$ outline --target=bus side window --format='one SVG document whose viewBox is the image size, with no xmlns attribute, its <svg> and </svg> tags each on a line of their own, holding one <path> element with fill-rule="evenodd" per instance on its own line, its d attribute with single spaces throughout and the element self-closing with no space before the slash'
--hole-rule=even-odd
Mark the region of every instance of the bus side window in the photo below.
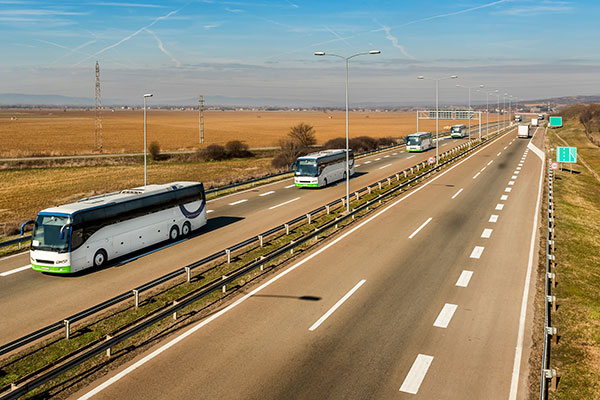
<svg viewBox="0 0 600 400">
<path fill-rule="evenodd" d="M 71 238 L 71 251 L 75 250 L 80 247 L 83 243 L 84 242 L 83 237 L 83 228 L 81 227 L 74 227 Z"/>
</svg>

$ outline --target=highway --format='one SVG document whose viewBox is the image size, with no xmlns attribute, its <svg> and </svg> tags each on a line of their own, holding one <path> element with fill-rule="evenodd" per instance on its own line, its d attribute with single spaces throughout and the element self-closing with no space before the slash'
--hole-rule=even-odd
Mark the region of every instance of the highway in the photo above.
<svg viewBox="0 0 600 400">
<path fill-rule="evenodd" d="M 532 269 L 537 263 L 537 220 L 544 168 L 535 146 L 528 146 L 529 140 L 517 139 L 514 130 L 418 187 L 394 200 L 376 213 L 256 287 L 242 293 L 208 318 L 179 332 L 75 395 L 74 398 L 114 399 L 180 398 L 309 399 L 321 398 L 340 399 L 522 399 L 526 398 L 526 371 L 530 333 L 532 298 L 527 292 L 533 288 Z M 539 128 L 531 143 L 541 148 L 543 131 Z"/>
<path fill-rule="evenodd" d="M 0 334 L 3 344 L 149 281 L 255 235 L 345 195 L 345 185 L 339 184 L 316 190 L 294 188 L 292 178 L 208 201 L 208 225 L 194 237 L 153 253 L 99 270 L 92 270 L 70 276 L 57 276 L 39 273 L 28 268 L 29 257 L 27 253 L 0 260 L 0 317 L 4 323 L 0 326 Z M 421 153 L 407 153 L 400 148 L 356 160 L 357 172 L 351 180 L 351 190 L 357 189 L 425 160 L 435 153 L 434 149 Z M 442 139 L 440 143 L 440 153 L 464 143 L 467 139 Z"/>
</svg>

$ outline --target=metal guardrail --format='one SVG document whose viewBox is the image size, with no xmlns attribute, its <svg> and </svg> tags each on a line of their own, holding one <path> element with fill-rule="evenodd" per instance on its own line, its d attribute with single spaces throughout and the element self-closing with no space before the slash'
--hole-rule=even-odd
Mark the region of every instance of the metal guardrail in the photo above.
<svg viewBox="0 0 600 400">
<path fill-rule="evenodd" d="M 552 288 L 556 287 L 556 274 L 552 272 L 555 267 L 555 244 L 554 240 L 555 236 L 555 223 L 553 181 L 554 173 L 551 167 L 551 160 L 549 160 L 548 167 L 548 186 L 547 221 L 546 254 L 545 287 L 544 300 L 545 307 L 544 330 L 544 335 L 542 359 L 540 383 L 540 400 L 548 400 L 548 389 L 556 390 L 557 384 L 557 374 L 556 370 L 550 368 L 550 359 L 551 343 L 550 338 L 553 338 L 554 345 L 558 343 L 557 327 L 552 327 L 551 320 L 551 313 L 556 311 L 556 297 L 552 295 Z M 550 387 L 547 386 L 550 382 Z"/>
<path fill-rule="evenodd" d="M 108 351 L 114 346 L 157 322 L 175 314 L 179 310 L 215 291 L 223 289 L 229 284 L 289 251 L 293 253 L 293 249 L 301 245 L 350 218 L 354 219 L 356 214 L 368 209 L 374 204 L 406 188 L 427 176 L 442 169 L 449 164 L 479 148 L 487 142 L 487 139 L 474 146 L 466 143 L 441 154 L 441 158 L 451 155 L 451 158 L 441 163 L 369 201 L 345 215 L 329 222 L 318 228 L 313 232 L 288 243 L 264 257 L 238 269 L 230 274 L 205 285 L 186 299 L 163 310 L 134 326 L 90 348 L 54 369 L 40 375 L 21 386 L 13 385 L 12 390 L 0 395 L 0 399 L 15 399 L 78 365 L 103 352 Z M 265 236 L 284 230 L 288 233 L 290 226 L 303 220 L 310 222 L 312 215 L 325 211 L 329 213 L 331 207 L 340 203 L 345 207 L 345 199 L 341 198 L 260 234 L 163 276 L 74 315 L 25 336 L 0 347 L 0 355 L 5 354 L 59 330 L 65 328 L 66 339 L 70 334 L 69 330 L 71 324 L 130 298 L 134 297 L 137 305 L 140 293 L 176 277 L 187 274 L 189 283 L 191 270 L 225 255 L 230 262 L 231 252 L 257 242 L 262 243 Z M 352 194 L 358 199 L 361 193 L 366 191 L 371 192 L 374 187 L 380 188 L 386 184 L 391 186 L 393 178 L 400 182 L 400 176 L 407 177 L 408 173 L 418 172 L 422 168 L 426 167 L 427 162 L 425 161 L 363 188 Z M 504 133 L 499 130 L 492 138 Z M 507 127 L 507 132 L 512 127 Z"/>
</svg>

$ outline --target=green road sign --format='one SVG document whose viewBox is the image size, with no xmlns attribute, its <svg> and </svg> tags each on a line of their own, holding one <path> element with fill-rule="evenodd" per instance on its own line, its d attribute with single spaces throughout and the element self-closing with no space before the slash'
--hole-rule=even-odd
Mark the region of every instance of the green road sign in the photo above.
<svg viewBox="0 0 600 400">
<path fill-rule="evenodd" d="M 577 148 L 575 147 L 557 147 L 557 162 L 574 163 L 578 162 L 577 161 Z"/>
<path fill-rule="evenodd" d="M 562 117 L 559 116 L 549 117 L 549 127 L 553 128 L 556 127 L 562 127 Z"/>
</svg>

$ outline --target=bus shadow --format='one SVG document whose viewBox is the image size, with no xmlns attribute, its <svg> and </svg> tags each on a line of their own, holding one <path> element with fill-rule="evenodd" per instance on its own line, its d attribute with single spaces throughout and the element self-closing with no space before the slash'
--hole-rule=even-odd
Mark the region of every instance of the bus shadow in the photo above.
<svg viewBox="0 0 600 400">
<path fill-rule="evenodd" d="M 243 217 L 221 216 L 217 217 L 208 219 L 207 224 L 192 235 L 194 237 L 200 235 L 220 229 L 224 227 L 240 221 L 244 219 Z"/>
<path fill-rule="evenodd" d="M 352 180 L 368 174 L 368 172 L 355 172 L 350 178 L 350 180 Z M 327 186 L 335 186 L 346 183 L 345 182 L 345 179 L 343 179 L 341 180 L 337 181 L 334 183 Z"/>
</svg>

